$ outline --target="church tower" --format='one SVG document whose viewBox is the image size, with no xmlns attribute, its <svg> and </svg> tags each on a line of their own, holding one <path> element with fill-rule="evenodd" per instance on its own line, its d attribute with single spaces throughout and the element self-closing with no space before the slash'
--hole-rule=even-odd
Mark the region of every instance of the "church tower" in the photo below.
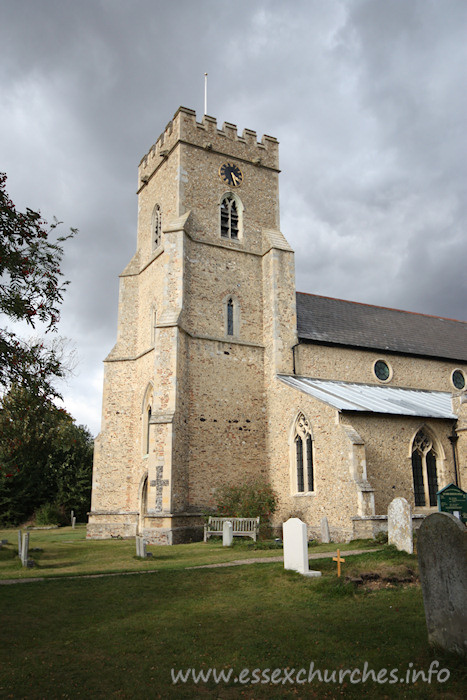
<svg viewBox="0 0 467 700">
<path fill-rule="evenodd" d="M 240 137 L 234 124 L 224 123 L 220 130 L 214 118 L 207 116 L 197 123 L 195 111 L 181 107 L 138 167 L 138 250 L 120 277 L 118 333 L 116 345 L 105 360 L 102 429 L 96 441 L 91 513 L 88 528 L 88 537 L 132 536 L 143 533 L 148 542 L 172 544 L 194 538 L 201 532 L 202 510 L 215 505 L 215 490 L 222 484 L 240 483 L 250 476 L 268 476 L 267 378 L 278 373 L 291 373 L 296 339 L 295 290 L 293 252 L 279 230 L 278 141 L 265 135 L 259 143 L 255 132 L 245 129 Z"/>
</svg>

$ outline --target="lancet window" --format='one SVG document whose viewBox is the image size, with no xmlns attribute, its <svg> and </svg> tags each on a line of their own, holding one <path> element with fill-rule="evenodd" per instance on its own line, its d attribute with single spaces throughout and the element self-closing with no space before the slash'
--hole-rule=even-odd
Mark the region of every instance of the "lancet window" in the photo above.
<svg viewBox="0 0 467 700">
<path fill-rule="evenodd" d="M 227 335 L 232 336 L 234 335 L 234 304 L 232 298 L 228 298 L 226 310 L 227 314 Z"/>
</svg>

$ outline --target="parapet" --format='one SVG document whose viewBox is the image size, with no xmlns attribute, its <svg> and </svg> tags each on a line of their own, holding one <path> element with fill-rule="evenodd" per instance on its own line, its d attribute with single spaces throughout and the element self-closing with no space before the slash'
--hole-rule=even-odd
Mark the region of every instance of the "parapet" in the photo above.
<svg viewBox="0 0 467 700">
<path fill-rule="evenodd" d="M 219 153 L 229 157 L 236 158 L 273 169 L 278 171 L 278 139 L 264 134 L 258 142 L 256 131 L 244 129 L 241 136 L 237 133 L 237 126 L 227 122 L 223 123 L 222 128 L 217 128 L 217 121 L 213 116 L 203 115 L 201 122 L 196 122 L 196 111 L 184 107 L 180 107 L 150 150 L 141 160 L 139 168 L 139 185 L 144 184 L 157 167 L 169 154 L 173 148 L 178 142 L 187 143 L 206 150 Z"/>
</svg>

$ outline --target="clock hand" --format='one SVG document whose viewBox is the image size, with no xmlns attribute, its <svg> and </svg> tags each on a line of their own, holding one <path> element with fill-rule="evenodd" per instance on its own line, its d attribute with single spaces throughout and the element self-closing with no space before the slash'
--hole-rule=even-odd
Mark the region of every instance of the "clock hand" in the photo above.
<svg viewBox="0 0 467 700">
<path fill-rule="evenodd" d="M 233 184 L 237 185 L 239 183 L 239 179 L 232 171 L 231 173 L 231 179 L 232 177 Z"/>
</svg>

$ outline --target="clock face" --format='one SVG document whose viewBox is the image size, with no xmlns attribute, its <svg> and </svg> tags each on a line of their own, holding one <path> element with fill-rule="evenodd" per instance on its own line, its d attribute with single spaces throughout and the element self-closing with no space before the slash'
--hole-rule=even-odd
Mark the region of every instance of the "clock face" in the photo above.
<svg viewBox="0 0 467 700">
<path fill-rule="evenodd" d="M 219 175 L 222 181 L 232 187 L 236 187 L 241 185 L 243 181 L 243 173 L 237 165 L 233 163 L 225 163 L 220 166 L 219 171 Z"/>
</svg>

